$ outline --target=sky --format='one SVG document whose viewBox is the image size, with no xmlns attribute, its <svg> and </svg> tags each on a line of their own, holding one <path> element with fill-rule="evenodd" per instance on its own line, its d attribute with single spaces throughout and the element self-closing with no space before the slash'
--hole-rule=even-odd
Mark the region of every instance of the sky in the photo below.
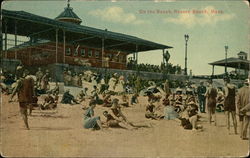
<svg viewBox="0 0 250 158">
<path fill-rule="evenodd" d="M 228 57 L 237 57 L 237 53 L 241 51 L 249 53 L 249 8 L 246 1 L 222 1 L 217 0 L 205 1 L 181 1 L 171 0 L 125 1 L 112 0 L 108 1 L 80 0 L 71 0 L 70 5 L 75 13 L 82 19 L 81 25 L 85 25 L 91 27 L 132 35 L 137 37 L 173 47 L 169 52 L 171 56 L 169 62 L 175 65 L 180 65 L 183 69 L 185 64 L 184 60 L 185 56 L 185 42 L 184 35 L 189 34 L 188 47 L 187 63 L 188 73 L 190 69 L 194 75 L 211 75 L 212 71 L 212 66 L 207 64 L 225 58 L 225 46 L 229 46 L 228 53 Z M 2 5 L 2 9 L 24 11 L 53 19 L 61 13 L 67 5 L 67 0 L 53 1 L 31 1 L 5 1 Z M 138 56 L 138 62 L 151 64 L 160 65 L 162 61 L 162 50 L 140 52 Z M 224 67 L 215 67 L 215 74 L 220 74 L 224 72 Z"/>
</svg>

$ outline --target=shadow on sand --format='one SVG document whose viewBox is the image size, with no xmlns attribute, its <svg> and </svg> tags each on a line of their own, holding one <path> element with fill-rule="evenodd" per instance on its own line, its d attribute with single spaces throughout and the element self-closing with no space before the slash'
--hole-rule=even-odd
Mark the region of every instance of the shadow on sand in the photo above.
<svg viewBox="0 0 250 158">
<path fill-rule="evenodd" d="M 30 130 L 49 130 L 56 131 L 65 130 L 69 130 L 73 128 L 63 127 L 31 127 Z"/>
<path fill-rule="evenodd" d="M 43 113 L 39 115 L 32 115 L 28 117 L 38 117 L 51 118 L 58 118 L 65 119 L 70 117 L 66 116 L 60 115 L 46 114 Z"/>
</svg>

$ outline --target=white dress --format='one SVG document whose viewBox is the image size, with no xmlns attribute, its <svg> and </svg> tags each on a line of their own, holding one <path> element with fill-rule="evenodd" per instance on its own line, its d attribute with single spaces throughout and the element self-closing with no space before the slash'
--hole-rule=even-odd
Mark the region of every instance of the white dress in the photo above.
<svg viewBox="0 0 250 158">
<path fill-rule="evenodd" d="M 115 85 L 117 80 L 113 77 L 111 77 L 108 83 L 109 87 L 108 90 L 110 91 L 114 91 L 115 89 Z"/>
<path fill-rule="evenodd" d="M 125 85 L 124 80 L 119 80 L 118 83 L 115 88 L 115 92 L 120 93 L 121 93 L 125 92 L 124 87 L 124 83 Z"/>
</svg>

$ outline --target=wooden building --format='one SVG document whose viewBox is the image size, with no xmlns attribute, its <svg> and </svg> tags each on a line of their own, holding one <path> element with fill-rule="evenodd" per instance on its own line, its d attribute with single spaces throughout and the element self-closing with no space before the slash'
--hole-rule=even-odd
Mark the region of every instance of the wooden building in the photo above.
<svg viewBox="0 0 250 158">
<path fill-rule="evenodd" d="M 138 53 L 144 51 L 156 50 L 159 49 L 163 51 L 172 47 L 132 36 L 114 32 L 81 25 L 82 20 L 73 12 L 73 8 L 71 8 L 69 3 L 62 13 L 54 19 L 44 17 L 23 11 L 18 11 L 2 10 L 2 28 L 3 32 L 2 39 L 2 50 L 1 54 L 2 58 L 10 60 L 19 60 L 26 66 L 36 66 L 51 65 L 63 67 L 66 65 L 72 65 L 81 66 L 85 65 L 93 67 L 117 69 L 126 69 L 127 55 L 133 54 L 133 59 L 136 63 L 138 60 Z M 18 44 L 18 36 L 24 36 L 29 38 L 29 40 L 23 43 Z M 14 41 L 14 46 L 9 46 L 10 40 Z M 14 36 L 14 39 L 9 39 L 9 35 Z"/>
<path fill-rule="evenodd" d="M 212 65 L 212 75 L 214 75 L 214 70 L 215 66 L 221 66 L 225 67 L 225 73 L 226 75 L 227 71 L 226 67 L 235 68 L 235 72 L 240 75 L 245 74 L 243 75 L 247 76 L 250 69 L 250 61 L 248 60 L 247 53 L 242 51 L 241 51 L 237 54 L 238 56 L 238 58 L 234 57 L 232 57 L 220 60 L 210 63 L 208 64 L 211 65 Z"/>
</svg>

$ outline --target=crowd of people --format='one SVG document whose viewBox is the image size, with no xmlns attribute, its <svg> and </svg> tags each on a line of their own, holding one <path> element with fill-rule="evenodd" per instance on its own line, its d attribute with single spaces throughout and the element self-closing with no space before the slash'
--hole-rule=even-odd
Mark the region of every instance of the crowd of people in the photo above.
<svg viewBox="0 0 250 158">
<path fill-rule="evenodd" d="M 240 130 L 240 135 L 241 139 L 248 139 L 247 134 L 250 118 L 249 87 L 249 78 L 244 82 L 244 86 L 238 90 L 235 85 L 231 84 L 228 77 L 223 80 L 225 84 L 223 88 L 214 87 L 212 80 L 207 80 L 208 86 L 202 80 L 199 86 L 195 88 L 188 85 L 184 90 L 179 87 L 174 89 L 170 88 L 169 80 L 165 80 L 160 86 L 153 81 L 148 81 L 147 86 L 143 90 L 140 88 L 142 80 L 137 76 L 133 82 L 132 89 L 132 94 L 130 94 L 126 86 L 132 84 L 125 80 L 124 76 L 114 73 L 106 82 L 103 76 L 97 74 L 90 71 L 86 71 L 81 74 L 72 77 L 69 71 L 65 71 L 63 77 L 65 86 L 74 84 L 82 90 L 75 96 L 71 94 L 69 88 L 64 92 L 61 99 L 60 104 L 67 104 L 72 105 L 77 104 L 81 104 L 84 111 L 83 118 L 83 128 L 95 130 L 100 130 L 104 128 L 111 128 L 116 127 L 127 129 L 136 129 L 142 127 L 151 127 L 148 125 L 136 125 L 126 115 L 122 109 L 138 105 L 140 96 L 147 98 L 147 105 L 145 105 L 145 119 L 162 120 L 176 120 L 185 129 L 196 131 L 202 131 L 203 127 L 199 122 L 204 113 L 208 113 L 208 123 L 217 126 L 216 112 L 225 112 L 227 129 L 230 133 L 230 121 L 232 120 L 234 133 L 237 134 L 237 115 L 239 116 Z M 55 83 L 55 87 L 51 88 L 49 84 L 50 76 L 48 69 L 44 73 L 39 67 L 35 75 L 28 74 L 30 72 L 22 67 L 17 67 L 17 72 L 15 78 L 15 82 L 13 82 L 9 102 L 12 102 L 15 95 L 17 94 L 21 114 L 27 129 L 29 129 L 28 118 L 28 109 L 31 116 L 33 107 L 37 106 L 41 110 L 57 109 L 59 101 L 59 88 L 58 83 Z M 106 110 L 102 111 L 106 120 L 101 120 L 101 117 L 95 115 L 95 108 L 102 105 Z M 44 96 L 42 105 L 37 103 L 40 96 Z M 1 82 L 2 91 L 4 90 L 3 83 Z M 85 86 L 87 82 L 91 87 Z M 2 74 L 0 78 L 5 78 Z"/>
<path fill-rule="evenodd" d="M 166 64 L 161 63 L 163 64 L 160 65 L 146 64 L 143 63 L 137 64 L 135 61 L 131 60 L 127 63 L 127 69 L 129 70 L 133 70 L 149 72 L 154 72 L 161 73 L 166 72 L 170 74 L 181 74 L 181 66 L 179 65 L 174 65 L 170 63 Z"/>
</svg>

